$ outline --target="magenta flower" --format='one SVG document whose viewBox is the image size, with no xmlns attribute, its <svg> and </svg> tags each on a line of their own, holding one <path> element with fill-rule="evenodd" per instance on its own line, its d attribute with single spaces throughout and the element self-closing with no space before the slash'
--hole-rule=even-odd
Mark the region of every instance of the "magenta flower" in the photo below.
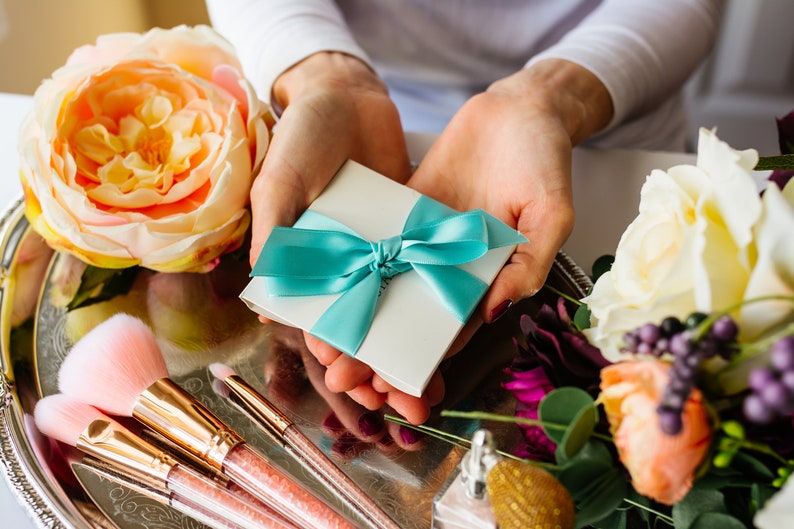
<svg viewBox="0 0 794 529">
<path fill-rule="evenodd" d="M 503 387 L 513 392 L 517 400 L 515 412 L 516 417 L 538 420 L 538 406 L 540 402 L 554 387 L 546 375 L 542 367 L 538 366 L 526 371 L 516 371 L 509 368 L 504 371 L 513 378 L 507 382 L 503 383 Z M 523 434 L 524 440 L 514 451 L 515 455 L 527 459 L 547 461 L 553 461 L 556 446 L 545 434 L 540 426 L 519 424 Z"/>
</svg>

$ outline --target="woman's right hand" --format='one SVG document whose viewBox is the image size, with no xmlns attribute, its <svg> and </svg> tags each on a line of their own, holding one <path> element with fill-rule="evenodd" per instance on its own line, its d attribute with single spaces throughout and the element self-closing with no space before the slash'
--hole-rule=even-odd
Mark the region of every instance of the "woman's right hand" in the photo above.
<svg viewBox="0 0 794 529">
<path fill-rule="evenodd" d="M 398 111 L 389 97 L 386 86 L 367 65 L 352 56 L 334 52 L 322 52 L 310 56 L 283 73 L 273 86 L 273 100 L 284 109 L 260 171 L 254 180 L 251 192 L 252 230 L 250 261 L 252 267 L 274 226 L 291 226 L 318 196 L 347 159 L 352 159 L 403 184 L 410 175 L 410 164 Z M 373 373 L 370 367 L 305 333 L 312 354 L 323 364 L 329 367 L 325 383 L 332 392 L 346 392 L 360 404 L 371 410 L 379 409 L 386 401 L 387 396 L 373 389 L 370 383 Z M 419 407 L 420 423 L 430 410 L 424 399 L 411 397 L 404 411 L 399 398 L 396 408 L 407 415 L 414 416 L 409 410 Z"/>
<path fill-rule="evenodd" d="M 410 175 L 410 165 L 399 115 L 384 84 L 366 64 L 351 56 L 334 52 L 322 52 L 310 56 L 283 73 L 273 86 L 273 101 L 284 109 L 260 171 L 254 180 L 251 192 L 252 221 L 251 266 L 255 263 L 261 248 L 274 226 L 291 226 L 321 192 L 345 161 L 350 158 L 395 180 L 405 182 Z"/>
</svg>

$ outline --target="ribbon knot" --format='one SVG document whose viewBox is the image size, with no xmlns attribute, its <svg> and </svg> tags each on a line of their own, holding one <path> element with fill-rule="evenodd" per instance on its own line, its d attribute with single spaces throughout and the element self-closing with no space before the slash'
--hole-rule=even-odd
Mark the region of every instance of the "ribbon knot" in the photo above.
<svg viewBox="0 0 794 529">
<path fill-rule="evenodd" d="M 411 266 L 406 263 L 402 263 L 397 259 L 402 248 L 403 238 L 400 234 L 377 242 L 371 242 L 373 258 L 369 268 L 374 272 L 379 273 L 382 278 L 389 278 L 399 274 L 408 270 Z"/>
<path fill-rule="evenodd" d="M 368 241 L 344 224 L 311 210 L 306 211 L 292 228 L 276 227 L 268 238 L 251 273 L 264 278 L 270 296 L 308 296 L 341 294 L 309 330 L 311 334 L 353 357 L 367 334 L 374 318 L 382 280 L 410 271 L 416 272 L 436 296 L 442 306 L 462 323 L 468 319 L 488 287 L 484 281 L 457 266 L 480 258 L 490 249 L 527 242 L 522 235 L 482 210 L 459 213 L 425 196 L 420 196 L 406 220 L 401 233 L 376 242 Z"/>
</svg>

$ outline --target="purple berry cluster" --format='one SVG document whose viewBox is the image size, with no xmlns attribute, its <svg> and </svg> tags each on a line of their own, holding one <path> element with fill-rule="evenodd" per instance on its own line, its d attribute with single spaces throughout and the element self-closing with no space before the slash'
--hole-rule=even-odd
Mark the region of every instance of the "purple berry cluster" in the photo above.
<svg viewBox="0 0 794 529">
<path fill-rule="evenodd" d="M 749 374 L 748 381 L 750 388 L 750 394 L 744 399 L 743 410 L 745 415 L 750 421 L 761 424 L 768 423 L 778 417 L 785 417 L 794 413 L 794 336 L 787 336 L 776 341 L 771 347 L 769 353 L 769 366 L 754 368 Z"/>
<path fill-rule="evenodd" d="M 712 322 L 707 329 L 699 329 L 707 319 L 707 315 L 697 312 L 688 316 L 684 322 L 675 317 L 667 317 L 659 325 L 647 323 L 624 335 L 624 351 L 640 355 L 652 355 L 658 357 L 667 352 L 673 354 L 673 363 L 670 373 L 670 379 L 664 391 L 658 409 L 661 430 L 670 435 L 675 435 L 682 430 L 682 411 L 694 385 L 700 364 L 705 360 L 718 356 L 728 358 L 733 355 L 738 328 L 731 316 L 723 315 Z"/>
</svg>

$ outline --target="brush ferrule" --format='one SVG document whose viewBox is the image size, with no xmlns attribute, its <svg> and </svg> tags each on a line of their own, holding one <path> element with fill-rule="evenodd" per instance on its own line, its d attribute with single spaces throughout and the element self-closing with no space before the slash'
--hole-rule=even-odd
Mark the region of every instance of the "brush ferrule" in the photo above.
<svg viewBox="0 0 794 529">
<path fill-rule="evenodd" d="M 105 418 L 100 418 L 91 422 L 81 434 L 76 444 L 77 448 L 87 454 L 124 470 L 129 474 L 135 476 L 143 483 L 159 490 L 167 490 L 168 475 L 177 463 L 175 459 L 155 446 L 145 441 L 116 422 Z"/>
<path fill-rule="evenodd" d="M 232 396 L 239 405 L 258 423 L 263 427 L 275 434 L 281 440 L 286 429 L 293 424 L 289 418 L 240 377 L 236 375 L 232 375 L 225 378 L 224 381 L 230 389 Z"/>
<path fill-rule="evenodd" d="M 193 455 L 209 463 L 218 470 L 222 470 L 224 460 L 229 452 L 242 441 L 241 437 L 227 426 L 214 414 L 192 396 L 167 377 L 155 382 L 141 393 L 135 404 L 132 415 L 147 426 L 183 448 Z"/>
</svg>

